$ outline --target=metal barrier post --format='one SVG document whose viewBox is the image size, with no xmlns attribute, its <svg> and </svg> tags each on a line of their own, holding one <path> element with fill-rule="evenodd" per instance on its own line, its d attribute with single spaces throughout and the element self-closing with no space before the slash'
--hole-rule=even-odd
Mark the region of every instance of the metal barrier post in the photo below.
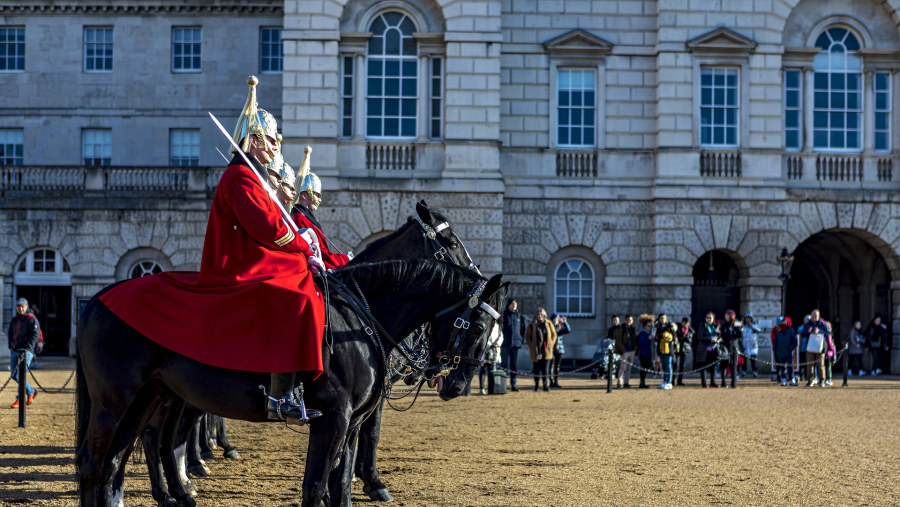
<svg viewBox="0 0 900 507">
<path fill-rule="evenodd" d="M 613 375 L 612 371 L 613 367 L 613 349 L 608 350 L 607 363 L 607 393 L 612 393 L 612 379 Z"/>
<path fill-rule="evenodd" d="M 846 343 L 842 352 L 843 354 L 842 362 L 843 374 L 843 378 L 842 387 L 846 387 L 848 383 L 849 367 L 849 354 L 847 353 L 848 349 L 848 345 Z"/>
<path fill-rule="evenodd" d="M 26 400 L 27 400 L 25 387 L 27 375 L 26 366 L 26 353 L 21 350 L 18 354 L 17 376 L 18 378 L 18 398 L 19 402 L 18 411 L 18 427 L 22 428 L 26 428 Z"/>
<path fill-rule="evenodd" d="M 731 388 L 736 388 L 737 382 L 738 355 L 737 352 L 737 344 L 733 344 L 732 348 L 731 357 Z"/>
</svg>

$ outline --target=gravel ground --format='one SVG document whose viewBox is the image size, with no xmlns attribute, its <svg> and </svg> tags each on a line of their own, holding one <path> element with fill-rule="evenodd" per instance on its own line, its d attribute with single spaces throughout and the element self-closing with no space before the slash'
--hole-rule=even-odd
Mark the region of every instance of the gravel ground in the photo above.
<svg viewBox="0 0 900 507">
<path fill-rule="evenodd" d="M 805 388 L 780 387 L 764 378 L 742 381 L 738 389 L 700 389 L 696 379 L 686 380 L 690 385 L 670 391 L 630 389 L 605 393 L 605 382 L 572 377 L 563 380 L 564 389 L 548 393 L 527 391 L 499 396 L 472 395 L 445 403 L 424 390 L 411 412 L 385 411 L 379 468 L 398 505 L 472 506 L 491 505 L 822 505 L 900 505 L 900 489 L 895 478 L 900 457 L 900 382 L 896 378 L 852 379 L 848 387 Z M 76 505 L 73 458 L 74 393 L 40 393 L 28 413 L 28 429 L 17 428 L 17 411 L 6 408 L 15 396 L 12 382 L 0 395 L 0 504 Z M 213 476 L 197 480 L 200 505 L 287 505 L 299 503 L 307 436 L 280 425 L 229 421 L 229 437 L 243 457 L 238 462 L 219 458 L 208 464 Z M 153 505 L 143 456 L 134 456 L 128 466 L 126 505 Z M 44 369 L 33 372 L 45 387 L 60 387 L 69 375 L 71 361 L 50 360 Z M 353 502 L 370 506 L 360 484 L 353 482 Z"/>
</svg>

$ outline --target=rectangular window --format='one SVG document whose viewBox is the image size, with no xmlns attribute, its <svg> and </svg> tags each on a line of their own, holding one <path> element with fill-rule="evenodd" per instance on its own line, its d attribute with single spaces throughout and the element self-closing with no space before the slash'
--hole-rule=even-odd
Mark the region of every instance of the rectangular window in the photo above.
<svg viewBox="0 0 900 507">
<path fill-rule="evenodd" d="M 23 129 L 8 128 L 0 129 L 0 165 L 8 166 L 17 165 L 23 165 Z"/>
<path fill-rule="evenodd" d="M 200 72 L 201 68 L 201 28 L 173 27 L 172 32 L 172 72 Z"/>
<path fill-rule="evenodd" d="M 15 72 L 24 71 L 25 61 L 25 27 L 0 27 L 0 72 Z"/>
<path fill-rule="evenodd" d="M 431 97 L 430 108 L 430 139 L 441 139 L 442 101 L 442 58 L 432 58 L 431 79 L 431 86 L 430 93 Z"/>
<path fill-rule="evenodd" d="M 367 74 L 366 135 L 371 138 L 412 138 L 416 137 L 417 103 L 418 92 L 417 87 L 418 64 L 416 56 L 369 56 L 367 62 Z"/>
<path fill-rule="evenodd" d="M 342 137 L 349 138 L 353 137 L 353 117 L 354 73 L 354 58 L 351 56 L 345 56 L 342 60 L 342 86 L 341 93 Z"/>
<path fill-rule="evenodd" d="M 82 153 L 83 165 L 88 166 L 109 166 L 111 163 L 111 129 L 82 129 Z"/>
<path fill-rule="evenodd" d="M 874 74 L 875 114 L 875 150 L 883 153 L 891 151 L 891 130 L 890 126 L 891 118 L 891 74 L 887 72 L 877 72 Z"/>
<path fill-rule="evenodd" d="M 571 69 L 560 69 L 558 73 L 557 88 L 557 146 L 571 148 L 587 148 L 594 147 L 596 143 L 596 82 L 594 70 Z"/>
<path fill-rule="evenodd" d="M 84 27 L 84 72 L 111 72 L 113 68 L 113 29 L 108 27 Z"/>
<path fill-rule="evenodd" d="M 173 166 L 186 166 L 195 167 L 199 165 L 200 142 L 199 130 L 172 129 L 170 132 L 170 164 Z"/>
<path fill-rule="evenodd" d="M 282 32 L 281 28 L 260 28 L 260 73 L 282 73 L 283 69 L 283 53 Z"/>
<path fill-rule="evenodd" d="M 813 145 L 816 149 L 836 151 L 851 151 L 858 152 L 862 146 L 861 126 L 862 106 L 862 74 L 856 70 L 843 68 L 829 69 L 814 72 L 813 107 Z"/>
<path fill-rule="evenodd" d="M 802 148 L 802 139 L 801 120 L 802 116 L 801 107 L 802 100 L 801 71 L 795 69 L 785 70 L 785 88 L 784 105 L 785 109 L 784 118 L 785 146 L 787 150 L 798 151 Z"/>
<path fill-rule="evenodd" d="M 701 72 L 700 101 L 700 143 L 702 147 L 719 148 L 733 148 L 738 146 L 738 106 L 739 102 L 738 85 L 738 69 L 721 67 L 702 67 Z"/>
</svg>

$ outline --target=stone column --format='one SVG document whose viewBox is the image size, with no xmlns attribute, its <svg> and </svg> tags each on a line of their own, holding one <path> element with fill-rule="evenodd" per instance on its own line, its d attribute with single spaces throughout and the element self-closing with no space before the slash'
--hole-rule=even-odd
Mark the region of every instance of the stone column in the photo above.
<svg viewBox="0 0 900 507">
<path fill-rule="evenodd" d="M 875 119 L 874 108 L 875 104 L 874 97 L 874 71 L 866 71 L 861 75 L 864 98 L 862 105 L 863 115 L 862 121 L 863 137 L 863 149 L 865 153 L 870 153 L 874 152 L 875 138 L 874 132 L 875 128 Z"/>
<path fill-rule="evenodd" d="M 430 55 L 425 54 L 421 54 L 418 59 L 418 80 L 419 78 L 418 89 L 419 99 L 417 105 L 417 140 L 421 142 L 428 141 L 429 137 L 430 111 L 429 104 L 430 92 L 430 65 L 431 59 Z"/>
<path fill-rule="evenodd" d="M 802 130 L 803 140 L 803 152 L 813 152 L 813 147 L 814 117 L 813 113 L 814 97 L 814 69 L 811 67 L 806 67 L 802 69 L 803 73 L 803 126 Z M 806 170 L 804 174 L 814 174 L 814 171 Z"/>
<path fill-rule="evenodd" d="M 361 141 L 365 139 L 365 114 L 366 86 L 365 71 L 366 59 L 364 53 L 359 53 L 355 55 L 355 97 L 353 101 L 353 132 L 354 130 L 353 140 L 357 141 Z"/>
</svg>

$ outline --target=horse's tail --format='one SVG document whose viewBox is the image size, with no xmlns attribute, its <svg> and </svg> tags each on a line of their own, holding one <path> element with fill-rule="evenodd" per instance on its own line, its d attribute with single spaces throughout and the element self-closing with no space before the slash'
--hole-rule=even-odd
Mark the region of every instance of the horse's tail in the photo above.
<svg viewBox="0 0 900 507">
<path fill-rule="evenodd" d="M 84 373 L 80 354 L 76 354 L 76 439 L 75 443 L 76 457 L 76 468 L 79 468 L 81 463 L 80 456 L 87 432 L 91 409 L 91 401 L 86 379 Z"/>
</svg>

